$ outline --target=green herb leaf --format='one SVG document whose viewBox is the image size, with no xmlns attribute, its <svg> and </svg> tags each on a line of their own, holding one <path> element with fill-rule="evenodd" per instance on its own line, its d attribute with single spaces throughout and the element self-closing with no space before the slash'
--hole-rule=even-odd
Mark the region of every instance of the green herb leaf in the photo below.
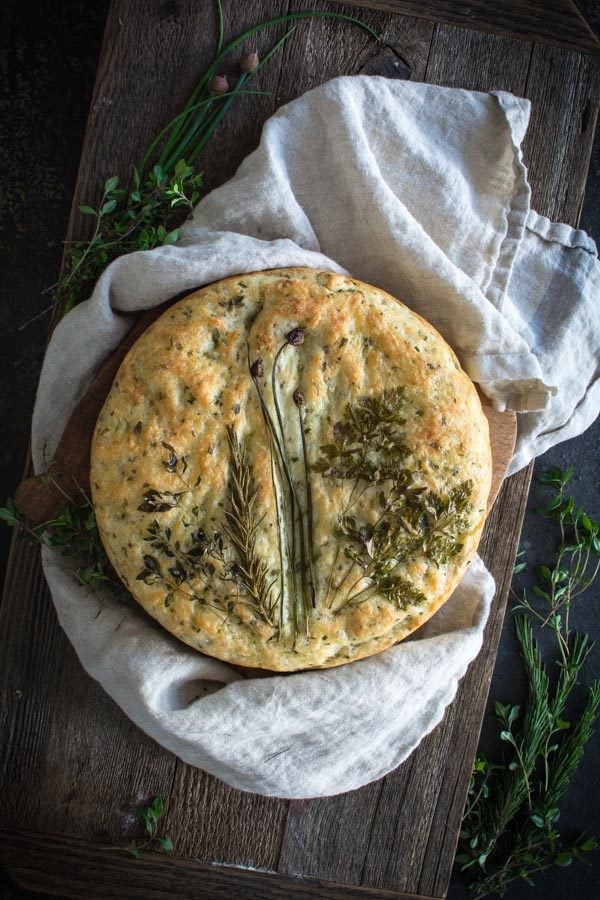
<svg viewBox="0 0 600 900">
<path fill-rule="evenodd" d="M 464 871 L 471 873 L 470 887 L 478 897 L 502 892 L 516 878 L 532 883 L 531 875 L 552 865 L 567 866 L 598 846 L 594 838 L 563 848 L 555 825 L 560 815 L 558 804 L 575 773 L 600 710 L 600 681 L 593 682 L 584 712 L 564 718 L 564 711 L 591 646 L 588 636 L 572 632 L 569 625 L 569 613 L 573 600 L 593 584 L 600 567 L 592 554 L 598 526 L 564 491 L 572 475 L 571 467 L 565 472 L 554 468 L 537 479 L 553 492 L 541 515 L 554 519 L 560 534 L 555 564 L 536 566 L 537 582 L 532 591 L 533 600 L 526 595 L 516 607 L 526 614 L 515 618 L 516 630 L 529 685 L 529 699 L 522 718 L 517 707 L 495 701 L 495 712 L 502 725 L 499 735 L 512 757 L 486 768 L 476 761 L 469 785 L 469 797 L 459 840 L 460 862 Z M 555 638 L 556 677 L 551 681 L 543 655 L 533 636 L 533 622 L 550 629 Z"/>
<path fill-rule="evenodd" d="M 173 844 L 170 838 L 166 837 L 156 837 L 155 839 L 158 844 L 166 851 L 173 851 Z"/>
</svg>

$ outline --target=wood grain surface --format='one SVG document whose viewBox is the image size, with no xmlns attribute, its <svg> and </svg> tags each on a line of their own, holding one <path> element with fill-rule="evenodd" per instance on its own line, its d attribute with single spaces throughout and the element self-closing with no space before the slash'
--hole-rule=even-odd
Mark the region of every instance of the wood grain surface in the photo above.
<svg viewBox="0 0 600 900">
<path fill-rule="evenodd" d="M 346 0 L 353 5 L 365 7 L 457 25 L 487 33 L 496 33 L 543 43 L 596 53 L 600 51 L 600 43 L 580 12 L 574 0 L 495 0 L 491 3 L 486 0 Z"/>
<path fill-rule="evenodd" d="M 150 896 L 262 897 L 303 896 L 306 884 L 288 879 L 299 875 L 311 880 L 307 896 L 396 896 L 443 897 L 447 889 L 465 797 L 493 667 L 530 479 L 527 469 L 507 481 L 488 520 L 481 550 L 498 586 L 481 654 L 472 664 L 442 722 L 402 766 L 386 778 L 357 791 L 329 799 L 287 802 L 240 792 L 183 763 L 140 732 L 92 679 L 86 676 L 58 624 L 40 568 L 37 549 L 23 541 L 13 543 L 0 619 L 0 738 L 2 854 L 9 871 L 24 884 L 70 896 L 92 896 L 89 872 L 102 896 L 122 895 L 126 865 L 102 848 L 108 844 L 124 844 L 141 832 L 133 808 L 157 793 L 166 800 L 163 831 L 175 841 L 174 860 L 156 854 L 134 876 Z M 242 99 L 207 150 L 205 168 L 207 189 L 226 179 L 257 142 L 263 120 L 280 104 L 334 75 L 368 70 L 482 90 L 503 88 L 533 99 L 532 122 L 525 148 L 537 211 L 577 224 L 598 109 L 598 64 L 595 57 L 415 18 L 365 9 L 359 16 L 383 34 L 379 48 L 364 34 L 329 21 L 303 24 L 260 82 L 273 96 Z M 181 107 L 201 69 L 212 56 L 214 25 L 211 5 L 187 0 L 148 4 L 138 0 L 115 0 L 109 15 L 85 140 L 68 237 L 81 236 L 89 223 L 76 210 L 79 203 L 96 203 L 104 179 L 115 172 L 125 174 L 155 131 Z M 233 34 L 282 8 L 276 0 L 251 0 L 235 6 Z M 207 879 L 201 887 L 192 887 L 190 872 Z M 238 866 L 269 870 L 247 875 Z M 255 48 L 263 52 L 268 42 L 261 37 Z"/>
</svg>

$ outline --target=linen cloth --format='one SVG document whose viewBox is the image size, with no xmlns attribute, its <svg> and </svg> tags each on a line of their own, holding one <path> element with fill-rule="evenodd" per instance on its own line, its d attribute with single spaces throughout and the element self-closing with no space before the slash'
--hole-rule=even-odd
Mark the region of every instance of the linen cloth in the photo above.
<svg viewBox="0 0 600 900">
<path fill-rule="evenodd" d="M 594 420 L 600 407 L 598 302 L 600 269 L 594 242 L 582 232 L 549 221 L 530 210 L 530 190 L 520 148 L 528 124 L 529 102 L 505 93 L 485 94 L 359 75 L 332 80 L 280 109 L 265 125 L 259 148 L 244 161 L 233 180 L 202 199 L 176 245 L 118 258 L 101 277 L 89 301 L 74 309 L 56 328 L 45 359 L 33 420 L 33 454 L 36 471 L 45 471 L 73 406 L 86 390 L 99 364 L 129 330 L 131 314 L 228 275 L 283 266 L 325 267 L 385 288 L 430 321 L 453 347 L 466 371 L 498 407 L 521 411 L 513 472 L 557 441 L 579 434 Z M 84 665 L 133 721 L 179 757 L 242 789 L 280 797 L 323 797 L 362 786 L 394 769 L 441 719 L 462 675 L 479 650 L 495 584 L 479 558 L 475 558 L 451 600 L 412 638 L 376 656 L 335 669 L 261 678 L 243 678 L 229 665 L 198 654 L 167 634 L 139 609 L 80 586 L 61 560 L 44 548 L 43 563 L 60 621 Z"/>
</svg>

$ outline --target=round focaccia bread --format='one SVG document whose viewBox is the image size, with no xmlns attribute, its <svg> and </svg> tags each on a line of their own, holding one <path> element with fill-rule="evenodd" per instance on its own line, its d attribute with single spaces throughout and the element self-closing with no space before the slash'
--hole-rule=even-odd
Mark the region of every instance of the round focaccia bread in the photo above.
<svg viewBox="0 0 600 900">
<path fill-rule="evenodd" d="M 229 278 L 191 294 L 171 307 L 143 334 L 124 359 L 96 425 L 92 448 L 91 492 L 101 538 L 114 568 L 138 603 L 173 635 L 201 652 L 239 665 L 281 671 L 334 666 L 382 651 L 414 631 L 448 599 L 476 550 L 484 522 L 492 468 L 488 425 L 474 387 L 451 350 L 434 328 L 386 292 L 344 276 L 313 269 L 279 269 Z"/>
</svg>

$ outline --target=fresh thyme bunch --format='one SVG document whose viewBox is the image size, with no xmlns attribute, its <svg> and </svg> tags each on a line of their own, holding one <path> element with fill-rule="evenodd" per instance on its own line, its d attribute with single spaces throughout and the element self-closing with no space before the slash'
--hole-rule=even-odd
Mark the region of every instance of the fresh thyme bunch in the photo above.
<svg viewBox="0 0 600 900">
<path fill-rule="evenodd" d="M 276 26 L 309 18 L 330 18 L 356 25 L 378 41 L 378 35 L 365 24 L 352 17 L 332 12 L 291 13 L 270 19 L 252 27 L 224 46 L 224 20 L 222 0 L 216 0 L 218 34 L 216 53 L 213 61 L 198 82 L 182 112 L 164 127 L 151 144 L 129 179 L 120 179 L 116 174 L 106 180 L 99 206 L 81 205 L 80 213 L 94 218 L 94 227 L 90 239 L 73 241 L 65 251 L 63 274 L 51 290 L 59 315 L 64 315 L 78 303 L 87 298 L 104 269 L 117 257 L 138 250 L 142 251 L 174 243 L 179 236 L 179 227 L 199 199 L 203 181 L 198 159 L 236 97 L 265 93 L 245 89 L 245 84 L 261 70 L 294 32 L 296 25 L 288 30 L 260 60 L 255 52 L 248 52 L 240 58 L 238 76 L 232 87 L 218 69 L 235 48 L 258 33 Z"/>
<path fill-rule="evenodd" d="M 0 508 L 0 520 L 13 527 L 21 527 L 26 538 L 32 542 L 51 547 L 55 553 L 67 559 L 78 581 L 94 590 L 106 587 L 122 599 L 129 595 L 113 571 L 100 539 L 91 500 L 81 491 L 81 501 L 77 504 L 67 497 L 68 503 L 56 517 L 36 527 L 30 527 L 16 507 L 12 499 L 8 499 L 5 507 Z"/>
<path fill-rule="evenodd" d="M 600 569 L 600 523 L 594 521 L 564 493 L 573 470 L 553 469 L 538 478 L 553 494 L 540 514 L 556 522 L 559 533 L 559 545 L 554 566 L 540 565 L 536 569 L 537 583 L 532 589 L 537 601 L 524 596 L 517 606 L 516 631 L 530 690 L 526 709 L 496 702 L 494 712 L 500 724 L 500 739 L 509 747 L 509 759 L 500 764 L 477 758 L 469 786 L 467 806 L 462 825 L 457 861 L 471 877 L 470 887 L 477 897 L 500 894 L 517 878 L 532 884 L 532 875 L 554 865 L 565 866 L 576 860 L 585 861 L 586 854 L 598 848 L 595 839 L 582 837 L 565 846 L 556 825 L 559 815 L 558 804 L 574 775 L 600 709 L 600 679 L 591 685 L 584 711 L 577 717 L 567 713 L 567 704 L 592 644 L 586 634 L 574 633 L 569 623 L 572 602 L 593 583 Z M 559 658 L 550 674 L 533 633 L 533 624 L 552 630 Z M 525 563 L 519 563 L 515 571 L 523 570 Z"/>
</svg>

